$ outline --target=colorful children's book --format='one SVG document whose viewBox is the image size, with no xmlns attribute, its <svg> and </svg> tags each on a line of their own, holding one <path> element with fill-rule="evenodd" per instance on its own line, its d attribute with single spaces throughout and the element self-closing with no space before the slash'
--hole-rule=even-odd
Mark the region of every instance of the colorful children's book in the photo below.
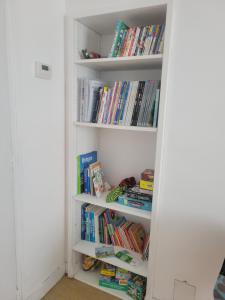
<svg viewBox="0 0 225 300">
<path fill-rule="evenodd" d="M 101 247 L 96 247 L 95 250 L 95 254 L 97 258 L 105 258 L 107 257 L 114 256 L 115 252 L 114 254 L 114 247 L 110 246 L 109 247 L 103 246 Z"/>
</svg>

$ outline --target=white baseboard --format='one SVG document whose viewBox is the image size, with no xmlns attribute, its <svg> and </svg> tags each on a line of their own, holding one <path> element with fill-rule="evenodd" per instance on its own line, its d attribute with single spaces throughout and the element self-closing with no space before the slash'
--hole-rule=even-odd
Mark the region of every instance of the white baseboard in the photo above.
<svg viewBox="0 0 225 300">
<path fill-rule="evenodd" d="M 65 275 L 65 266 L 64 264 L 60 266 L 53 272 L 41 283 L 40 283 L 39 287 L 36 288 L 34 292 L 33 292 L 29 295 L 24 297 L 25 300 L 38 300 L 42 299 L 55 284 Z"/>
</svg>

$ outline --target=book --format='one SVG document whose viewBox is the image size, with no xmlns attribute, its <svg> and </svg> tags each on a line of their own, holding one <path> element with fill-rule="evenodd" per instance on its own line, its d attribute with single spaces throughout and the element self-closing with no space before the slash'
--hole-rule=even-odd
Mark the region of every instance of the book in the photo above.
<svg viewBox="0 0 225 300">
<path fill-rule="evenodd" d="M 154 182 L 150 181 L 142 180 L 141 178 L 140 183 L 140 188 L 148 190 L 153 191 L 154 186 Z"/>
<path fill-rule="evenodd" d="M 165 28 L 165 24 L 156 24 L 144 26 L 129 27 L 121 20 L 116 23 L 115 33 L 111 49 L 108 57 L 134 56 L 154 54 L 162 53 L 163 51 L 164 38 Z"/>
<path fill-rule="evenodd" d="M 138 199 L 131 198 L 126 196 L 127 195 L 121 195 L 123 196 L 119 196 L 117 202 L 122 205 L 124 205 L 130 207 L 136 208 L 148 211 L 151 211 L 152 209 L 152 203 L 149 201 L 142 200 Z"/>
<path fill-rule="evenodd" d="M 83 193 L 84 191 L 84 169 L 88 167 L 89 167 L 90 164 L 97 161 L 97 151 L 93 151 L 88 153 L 79 155 L 77 157 L 77 194 Z"/>
<path fill-rule="evenodd" d="M 117 53 L 119 49 L 118 50 L 118 45 L 120 41 L 119 41 L 121 38 L 121 30 L 123 33 L 123 31 L 128 29 L 128 27 L 123 21 L 119 20 L 118 22 L 117 20 L 116 26 L 114 38 L 110 53 L 109 52 L 109 57 L 116 57 Z"/>
<path fill-rule="evenodd" d="M 103 258 L 110 257 L 115 255 L 114 250 L 114 248 L 113 247 L 109 247 L 104 246 L 100 247 L 96 247 L 95 250 L 95 256 L 98 258 Z"/>
</svg>

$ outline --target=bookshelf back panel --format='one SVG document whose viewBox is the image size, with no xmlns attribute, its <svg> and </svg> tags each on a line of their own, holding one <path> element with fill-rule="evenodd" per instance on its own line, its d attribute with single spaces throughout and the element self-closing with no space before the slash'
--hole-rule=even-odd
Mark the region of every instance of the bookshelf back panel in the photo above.
<svg viewBox="0 0 225 300">
<path fill-rule="evenodd" d="M 100 50 L 101 44 L 101 36 L 95 32 L 95 31 L 84 25 L 79 22 L 75 22 L 75 26 L 77 29 L 78 30 L 74 32 L 78 34 L 75 37 L 75 43 L 74 47 L 75 51 L 75 57 L 77 60 L 80 56 L 80 50 L 82 49 L 86 49 L 97 52 L 97 53 L 101 52 L 101 48 Z"/>
<path fill-rule="evenodd" d="M 155 160 L 156 136 L 150 133 L 146 132 L 129 132 L 99 129 L 99 157 L 102 163 L 105 175 L 108 180 L 110 184 L 117 185 L 124 178 L 134 176 L 138 180 L 142 171 L 147 168 L 154 168 Z"/>
<path fill-rule="evenodd" d="M 110 81 L 127 80 L 131 81 L 138 80 L 151 80 L 155 79 L 157 80 L 161 79 L 161 69 L 148 69 L 146 70 L 139 70 L 119 71 L 104 71 L 99 74 L 101 80 Z"/>
</svg>

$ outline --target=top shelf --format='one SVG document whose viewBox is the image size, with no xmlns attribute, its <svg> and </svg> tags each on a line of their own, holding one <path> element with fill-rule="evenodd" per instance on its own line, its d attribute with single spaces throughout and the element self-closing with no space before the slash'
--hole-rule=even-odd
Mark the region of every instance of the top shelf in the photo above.
<svg viewBox="0 0 225 300">
<path fill-rule="evenodd" d="M 110 70 L 127 70 L 157 68 L 161 68 L 162 64 L 163 55 L 161 54 L 156 54 L 154 55 L 135 56 L 121 57 L 110 58 L 88 59 L 80 59 L 75 61 L 75 64 L 86 67 L 101 71 Z"/>
</svg>

